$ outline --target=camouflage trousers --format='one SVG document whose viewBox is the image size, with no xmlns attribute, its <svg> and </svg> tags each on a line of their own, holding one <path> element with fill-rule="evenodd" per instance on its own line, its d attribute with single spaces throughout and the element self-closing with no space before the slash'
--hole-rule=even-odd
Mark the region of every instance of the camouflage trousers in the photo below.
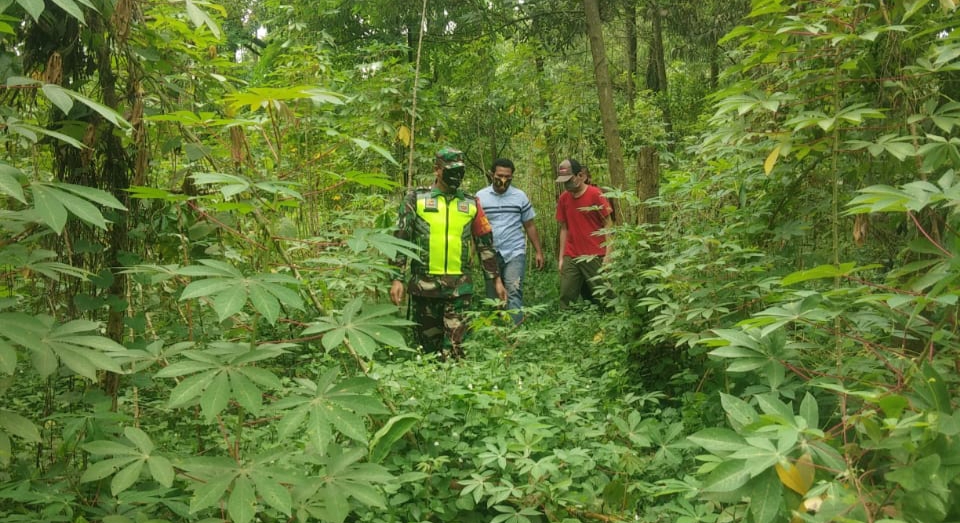
<svg viewBox="0 0 960 523">
<path fill-rule="evenodd" d="M 463 356 L 462 344 L 468 326 L 462 313 L 470 306 L 472 295 L 466 295 L 447 298 L 425 297 L 412 295 L 413 320 L 417 325 L 415 329 L 416 341 L 428 353 L 439 352 L 442 359 L 451 358 L 459 358 Z"/>
</svg>

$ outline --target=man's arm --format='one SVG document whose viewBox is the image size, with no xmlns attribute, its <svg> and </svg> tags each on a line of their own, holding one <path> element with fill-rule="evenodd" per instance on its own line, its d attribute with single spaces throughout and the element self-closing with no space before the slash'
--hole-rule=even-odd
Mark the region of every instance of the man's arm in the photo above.
<svg viewBox="0 0 960 523">
<path fill-rule="evenodd" d="M 472 229 L 473 238 L 485 278 L 494 282 L 495 291 L 499 299 L 505 302 L 507 298 L 506 291 L 499 273 L 499 268 L 496 256 L 496 251 L 494 247 L 493 232 L 490 223 L 483 210 L 479 200 L 476 200 L 477 210 L 477 214 L 473 220 Z"/>
<path fill-rule="evenodd" d="M 559 271 L 562 271 L 564 255 L 565 247 L 567 242 L 568 230 L 566 222 L 560 222 L 559 241 L 558 268 Z"/>
<path fill-rule="evenodd" d="M 532 219 L 522 223 L 528 238 L 535 249 L 535 265 L 537 269 L 542 270 L 545 264 L 545 261 L 538 232 L 534 221 Z"/>
<path fill-rule="evenodd" d="M 405 196 L 401 204 L 398 217 L 398 223 L 397 228 L 394 232 L 394 237 L 408 241 L 412 241 L 413 220 L 415 219 L 416 211 L 416 196 L 414 191 L 410 191 Z M 404 274 L 407 262 L 407 255 L 398 252 L 397 256 L 389 263 L 395 268 L 389 293 L 391 300 L 395 305 L 399 306 L 403 300 L 404 294 Z"/>
</svg>

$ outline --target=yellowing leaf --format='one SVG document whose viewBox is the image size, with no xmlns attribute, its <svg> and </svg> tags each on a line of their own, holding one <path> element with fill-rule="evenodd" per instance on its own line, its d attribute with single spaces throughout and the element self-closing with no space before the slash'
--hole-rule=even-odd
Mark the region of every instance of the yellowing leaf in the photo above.
<svg viewBox="0 0 960 523">
<path fill-rule="evenodd" d="M 397 133 L 398 138 L 405 146 L 409 146 L 411 137 L 410 129 L 406 125 L 401 125 Z"/>
<path fill-rule="evenodd" d="M 764 163 L 764 170 L 765 174 L 769 175 L 776 163 L 779 157 L 781 146 L 777 145 L 771 152 L 766 159 Z"/>
<path fill-rule="evenodd" d="M 798 459 L 794 465 L 788 465 L 785 467 L 778 463 L 775 467 L 779 478 L 784 485 L 802 496 L 806 494 L 814 482 L 815 471 L 810 454 L 805 454 Z"/>
</svg>

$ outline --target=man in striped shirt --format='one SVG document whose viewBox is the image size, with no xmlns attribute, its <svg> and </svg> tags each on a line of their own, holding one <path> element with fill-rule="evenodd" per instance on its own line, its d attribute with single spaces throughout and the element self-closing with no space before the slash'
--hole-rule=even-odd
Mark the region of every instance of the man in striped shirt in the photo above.
<svg viewBox="0 0 960 523">
<path fill-rule="evenodd" d="M 515 168 L 512 160 L 500 158 L 494 161 L 491 171 L 492 181 L 491 185 L 478 191 L 477 196 L 493 229 L 494 247 L 502 281 L 507 293 L 507 308 L 515 325 L 523 321 L 522 304 L 522 286 L 526 265 L 526 240 L 529 239 L 535 251 L 535 266 L 539 269 L 543 269 L 545 262 L 538 232 L 534 220 L 535 212 L 527 195 L 521 190 L 512 186 Z M 496 298 L 495 288 L 487 284 L 487 297 Z"/>
</svg>

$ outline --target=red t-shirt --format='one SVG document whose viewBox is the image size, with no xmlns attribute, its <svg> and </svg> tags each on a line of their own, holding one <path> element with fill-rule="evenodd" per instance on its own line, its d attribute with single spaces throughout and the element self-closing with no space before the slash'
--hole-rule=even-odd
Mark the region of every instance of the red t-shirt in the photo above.
<svg viewBox="0 0 960 523">
<path fill-rule="evenodd" d="M 566 244 L 563 255 L 574 257 L 588 255 L 595 255 L 602 256 L 606 254 L 606 248 L 601 245 L 606 239 L 604 235 L 596 234 L 599 230 L 604 228 L 606 224 L 606 217 L 610 216 L 613 208 L 597 187 L 588 185 L 585 192 L 575 199 L 570 192 L 564 191 L 560 196 L 557 207 L 556 216 L 557 221 L 566 224 L 568 230 Z"/>
</svg>

